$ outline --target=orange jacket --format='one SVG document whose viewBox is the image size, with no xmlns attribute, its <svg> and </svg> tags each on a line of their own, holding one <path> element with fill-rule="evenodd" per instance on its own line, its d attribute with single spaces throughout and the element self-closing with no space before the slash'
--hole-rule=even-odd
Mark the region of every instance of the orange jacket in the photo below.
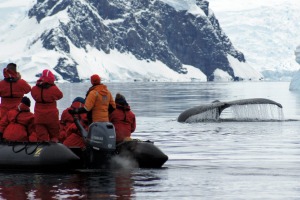
<svg viewBox="0 0 300 200">
<path fill-rule="evenodd" d="M 4 80 L 0 81 L 0 87 L 1 107 L 1 115 L 4 116 L 6 115 L 7 111 L 11 109 L 15 109 L 21 101 L 21 100 L 23 96 L 31 91 L 31 87 L 25 80 L 21 79 L 19 74 L 18 73 L 6 68 L 3 69 Z"/>
<path fill-rule="evenodd" d="M 92 114 L 92 122 L 108 122 L 109 120 L 109 113 L 108 109 L 110 104 L 115 110 L 116 106 L 114 100 L 110 92 L 107 88 L 106 85 L 100 84 L 101 85 L 96 85 L 91 87 L 88 92 L 86 99 L 84 108 L 88 111 L 90 112 L 91 110 Z"/>
</svg>

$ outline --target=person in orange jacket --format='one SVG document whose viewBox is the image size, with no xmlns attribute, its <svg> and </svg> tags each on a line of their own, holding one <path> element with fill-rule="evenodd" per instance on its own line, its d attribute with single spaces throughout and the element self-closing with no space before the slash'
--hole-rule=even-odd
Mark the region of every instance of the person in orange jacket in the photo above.
<svg viewBox="0 0 300 200">
<path fill-rule="evenodd" d="M 119 93 L 117 93 L 115 99 L 116 105 L 116 109 L 111 113 L 110 118 L 110 122 L 114 125 L 116 134 L 116 143 L 119 143 L 127 139 L 130 139 L 132 133 L 135 131 L 136 127 L 136 120 L 135 115 L 131 110 L 129 105 L 126 100 L 124 96 Z"/>
<path fill-rule="evenodd" d="M 60 121 L 60 135 L 59 140 L 64 144 L 69 147 L 73 147 L 78 146 L 76 147 L 85 148 L 85 144 L 81 135 L 81 134 L 77 128 L 75 122 L 74 124 L 74 119 L 72 115 L 67 110 L 79 108 L 84 106 L 85 100 L 81 97 L 76 97 L 73 101 L 71 106 L 63 111 Z M 83 113 L 77 116 L 83 126 L 87 131 L 88 127 L 87 113 Z"/>
<path fill-rule="evenodd" d="M 113 111 L 116 107 L 115 103 L 110 91 L 107 88 L 107 86 L 101 83 L 101 79 L 99 75 L 95 74 L 91 76 L 90 80 L 92 85 L 89 89 L 86 96 L 85 103 L 84 107 L 76 109 L 70 110 L 69 111 L 70 114 L 78 114 L 88 112 L 88 117 L 89 123 L 96 122 L 109 122 L 109 113 Z"/>
<path fill-rule="evenodd" d="M 6 68 L 3 69 L 3 74 L 4 78 L 0 83 L 0 93 L 1 101 L 0 118 L 1 120 L 1 116 L 5 116 L 7 112 L 11 109 L 15 109 L 19 104 L 23 96 L 31 91 L 31 87 L 26 81 L 22 79 L 20 74 L 17 71 L 17 65 L 13 63 L 9 63 Z"/>
<path fill-rule="evenodd" d="M 41 77 L 37 81 L 35 86 L 31 89 L 31 94 L 36 103 L 34 108 L 35 118 L 35 126 L 37 137 L 37 141 L 47 141 L 58 142 L 59 132 L 60 127 L 59 120 L 59 112 L 57 108 L 57 100 L 59 100 L 64 96 L 60 89 L 54 84 L 55 78 L 53 74 L 50 70 L 43 70 Z"/>
<path fill-rule="evenodd" d="M 25 96 L 26 97 L 23 97 L 16 109 L 9 110 L 5 116 L 3 116 L 0 122 L 0 133 L 1 137 L 3 132 L 3 138 L 7 140 L 8 141 L 17 141 L 24 142 L 29 141 L 29 136 L 34 133 L 35 129 L 34 128 L 34 114 L 30 112 L 30 108 L 31 102 L 29 98 Z"/>
</svg>

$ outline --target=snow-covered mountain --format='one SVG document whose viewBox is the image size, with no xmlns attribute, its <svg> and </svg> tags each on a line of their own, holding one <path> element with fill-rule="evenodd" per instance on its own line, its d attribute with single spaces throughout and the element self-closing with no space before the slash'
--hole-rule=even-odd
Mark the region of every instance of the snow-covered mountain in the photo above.
<svg viewBox="0 0 300 200">
<path fill-rule="evenodd" d="M 138 80 L 179 81 L 234 80 L 247 79 L 258 80 L 263 76 L 251 67 L 246 61 L 243 53 L 236 49 L 221 27 L 207 1 L 203 0 L 113 0 L 23 0 L 17 4 L 13 4 L 19 0 L 1 0 L 0 7 L 2 18 L 3 24 L 0 29 L 4 33 L 0 35 L 0 47 L 5 50 L 0 56 L 0 63 L 2 68 L 9 62 L 16 62 L 19 66 L 19 70 L 24 78 L 29 81 L 35 81 L 43 68 L 52 69 L 59 80 L 65 80 L 74 82 L 89 78 L 91 74 L 96 73 L 100 74 L 102 78 L 108 81 L 129 81 Z M 19 11 L 15 17 L 11 16 L 10 10 Z"/>
<path fill-rule="evenodd" d="M 282 80 L 290 80 L 291 78 L 300 67 L 300 65 L 295 62 L 295 57 L 294 52 L 296 48 L 300 43 L 300 1 L 284 0 L 242 0 L 210 0 L 211 7 L 215 8 L 215 15 L 219 20 L 225 33 L 226 33 L 233 43 L 235 47 L 243 52 L 248 63 L 253 67 L 264 75 L 265 79 Z"/>
</svg>

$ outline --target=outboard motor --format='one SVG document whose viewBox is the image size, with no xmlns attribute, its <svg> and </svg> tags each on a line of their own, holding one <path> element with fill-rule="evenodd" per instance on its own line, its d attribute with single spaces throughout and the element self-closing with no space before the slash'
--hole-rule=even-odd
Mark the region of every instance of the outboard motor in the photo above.
<svg viewBox="0 0 300 200">
<path fill-rule="evenodd" d="M 89 131 L 87 135 L 86 141 L 88 145 L 97 150 L 106 151 L 108 152 L 115 151 L 116 147 L 116 136 L 114 127 L 112 123 L 106 122 L 93 122 L 89 127 Z"/>
<path fill-rule="evenodd" d="M 89 127 L 89 131 L 87 132 L 80 123 L 78 119 L 74 117 L 74 121 L 77 127 L 80 131 L 86 143 L 87 150 L 86 153 L 86 160 L 85 162 L 88 168 L 99 168 L 106 167 L 109 163 L 110 158 L 115 154 L 116 146 L 116 136 L 115 129 L 112 123 L 108 122 L 96 122 L 92 123 Z"/>
<path fill-rule="evenodd" d="M 89 158 L 89 162 L 90 168 L 100 168 L 107 167 L 111 158 L 114 154 L 116 147 L 116 136 L 114 127 L 112 123 L 106 122 L 93 122 L 89 127 L 89 131 L 86 138 L 86 142 L 88 149 Z"/>
</svg>

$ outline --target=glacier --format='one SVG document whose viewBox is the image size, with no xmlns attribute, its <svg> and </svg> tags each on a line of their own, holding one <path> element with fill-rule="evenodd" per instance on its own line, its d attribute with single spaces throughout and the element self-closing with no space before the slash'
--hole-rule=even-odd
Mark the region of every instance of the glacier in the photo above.
<svg viewBox="0 0 300 200">
<path fill-rule="evenodd" d="M 300 12 L 300 1 L 282 0 L 242 0 L 210 0 L 210 4 L 214 9 L 214 13 L 219 20 L 224 30 L 236 47 L 244 53 L 248 63 L 249 64 L 264 75 L 265 80 L 290 81 L 299 68 L 298 64 L 295 60 L 294 52 L 296 48 L 300 43 L 300 28 L 299 24 Z"/>
</svg>

